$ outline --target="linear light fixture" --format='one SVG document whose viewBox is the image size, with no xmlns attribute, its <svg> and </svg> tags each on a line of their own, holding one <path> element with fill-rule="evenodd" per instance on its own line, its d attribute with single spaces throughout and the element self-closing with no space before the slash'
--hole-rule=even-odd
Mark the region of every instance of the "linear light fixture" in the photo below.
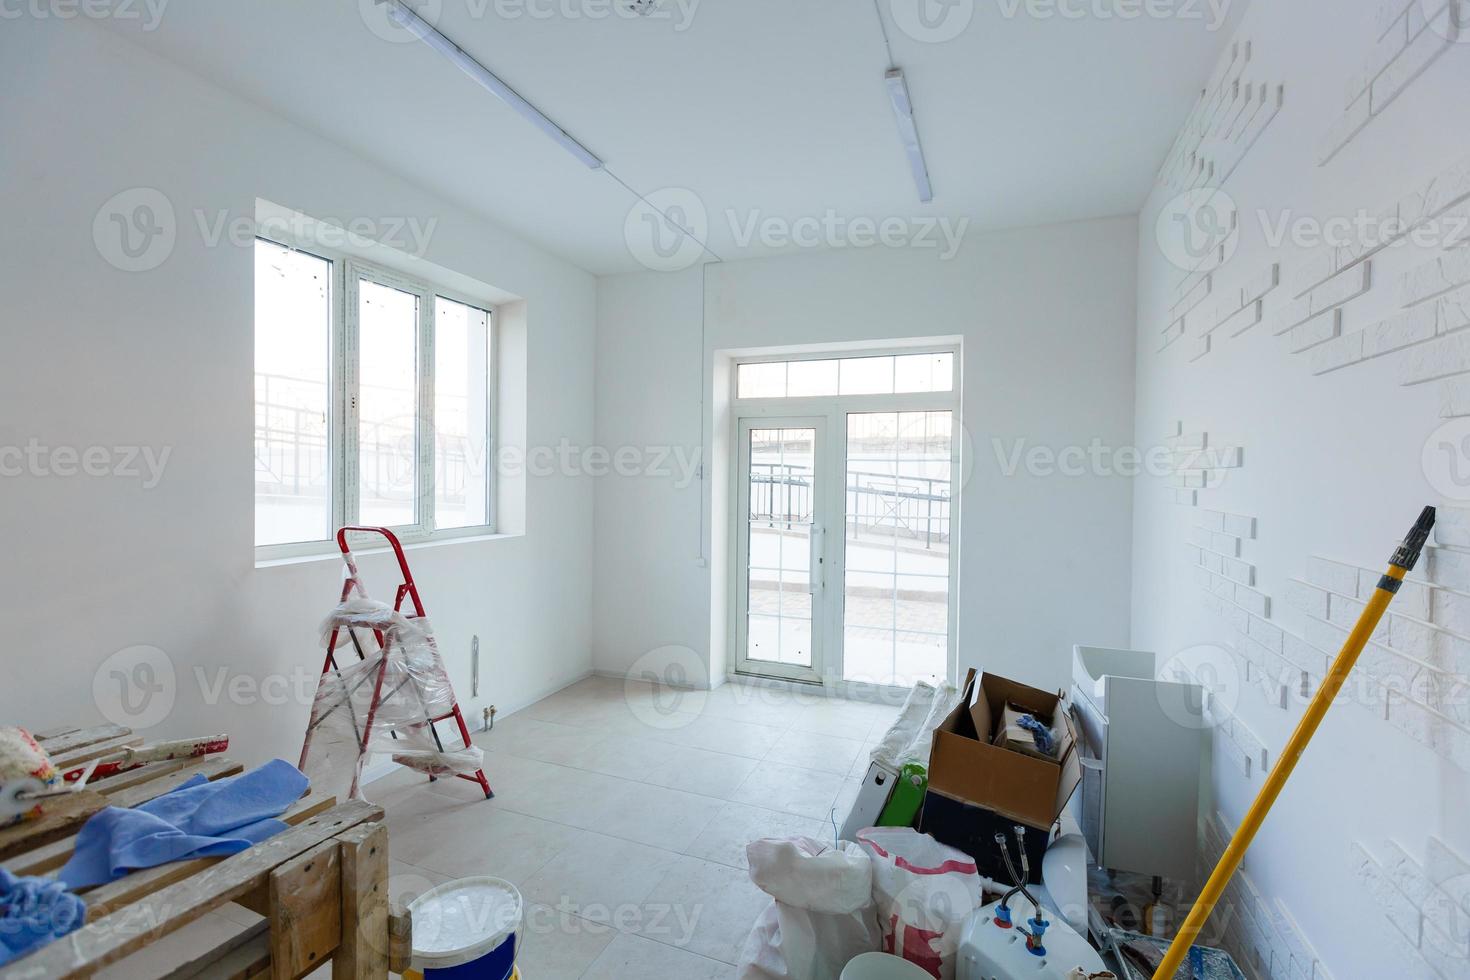
<svg viewBox="0 0 1470 980">
<path fill-rule="evenodd" d="M 921 203 L 930 203 L 933 198 L 932 188 L 914 117 L 912 104 L 902 68 L 892 67 L 886 71 L 885 79 L 898 128 L 900 139 L 909 162 Z"/>
<path fill-rule="evenodd" d="M 467 75 L 591 169 L 603 169 L 604 162 L 560 127 L 487 68 L 399 0 L 378 0 L 386 5 L 388 16 L 396 23 L 448 59 Z"/>
</svg>

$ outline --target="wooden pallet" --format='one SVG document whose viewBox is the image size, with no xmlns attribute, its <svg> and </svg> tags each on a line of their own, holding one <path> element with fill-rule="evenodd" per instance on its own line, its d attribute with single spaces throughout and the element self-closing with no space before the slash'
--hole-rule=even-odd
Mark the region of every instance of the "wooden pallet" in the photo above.
<svg viewBox="0 0 1470 980">
<path fill-rule="evenodd" d="M 236 855 L 176 862 L 142 870 L 80 893 L 88 909 L 85 927 L 0 969 L 0 980 L 43 980 L 89 976 L 232 901 L 262 915 L 264 920 L 173 972 L 171 978 L 300 978 L 330 961 L 333 978 L 383 978 L 406 967 L 412 939 L 407 910 L 390 908 L 388 897 L 388 836 L 381 808 L 363 801 L 338 802 L 332 797 L 308 793 L 281 816 L 288 829 Z M 198 774 L 213 780 L 240 773 L 243 767 L 221 755 L 156 763 L 89 784 L 87 788 L 51 802 L 40 818 L 0 830 L 0 866 L 19 875 L 44 875 L 58 870 L 70 857 L 80 825 L 104 806 L 132 807 L 160 796 Z M 59 765 L 82 763 L 141 741 L 123 727 L 105 726 L 87 729 L 57 729 L 36 736 Z"/>
</svg>

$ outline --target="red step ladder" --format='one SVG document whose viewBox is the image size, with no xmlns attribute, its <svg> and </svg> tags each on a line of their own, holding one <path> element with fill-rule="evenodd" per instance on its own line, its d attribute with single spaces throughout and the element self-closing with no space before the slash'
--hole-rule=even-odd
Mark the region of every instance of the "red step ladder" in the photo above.
<svg viewBox="0 0 1470 980">
<path fill-rule="evenodd" d="M 386 539 L 396 558 L 402 577 L 397 587 L 393 607 L 395 612 L 403 613 L 404 599 L 412 600 L 412 612 L 404 613 L 405 618 L 411 620 L 425 618 L 426 612 L 400 541 L 391 530 L 382 527 L 348 526 L 337 531 L 336 540 L 347 568 L 347 574 L 338 604 L 347 601 L 354 591 L 366 599 L 367 593 L 362 584 L 356 562 L 348 541 L 348 534 L 376 534 Z M 439 750 L 444 752 L 444 746 L 435 724 L 453 718 L 465 748 L 471 747 L 472 741 L 456 698 L 452 698 L 452 710 L 437 717 L 428 717 L 429 729 Z M 387 662 L 386 658 L 378 672 L 374 691 L 361 733 L 361 747 L 366 748 L 375 722 L 375 715 L 381 700 Z M 335 653 L 343 629 L 337 626 L 330 635 L 322 673 L 338 670 Z M 494 795 L 482 768 L 473 774 L 455 773 L 454 777 L 477 783 L 488 800 Z M 369 653 L 363 650 L 354 629 L 346 629 L 360 660 L 365 660 Z M 301 766 L 305 767 L 311 736 L 309 729 L 303 749 Z M 380 650 L 385 645 L 385 636 L 381 630 L 373 629 Z M 430 631 L 427 641 L 438 657 L 437 643 Z M 358 789 L 354 779 L 353 793 Z M 438 777 L 430 775 L 431 782 Z"/>
</svg>

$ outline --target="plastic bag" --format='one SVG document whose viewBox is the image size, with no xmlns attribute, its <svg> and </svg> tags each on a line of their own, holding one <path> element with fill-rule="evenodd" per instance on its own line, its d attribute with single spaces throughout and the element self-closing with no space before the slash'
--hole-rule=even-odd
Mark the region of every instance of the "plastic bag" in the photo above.
<svg viewBox="0 0 1470 980">
<path fill-rule="evenodd" d="M 454 695 L 426 618 L 409 619 L 383 603 L 353 596 L 335 608 L 322 625 L 324 643 L 334 629 L 348 635 L 336 647 L 339 669 L 323 673 L 314 701 L 302 767 L 316 792 L 361 798 L 360 772 L 374 753 L 391 754 L 396 761 L 432 775 L 473 772 L 481 767 L 483 752 L 476 745 L 445 752 L 436 739 L 428 718 L 442 717 L 454 710 Z M 355 635 L 358 649 L 371 652 L 364 660 L 343 663 L 345 651 L 350 657 Z M 367 739 L 363 736 L 370 709 L 374 713 Z M 378 694 L 377 709 L 372 709 L 375 690 Z"/>
<path fill-rule="evenodd" d="M 774 900 L 761 916 L 746 941 L 737 980 L 836 980 L 845 965 L 861 953 L 878 951 L 881 935 L 873 903 L 873 870 L 869 855 L 855 844 L 844 842 L 835 848 L 808 838 L 756 841 L 746 846 L 751 880 Z"/>
<path fill-rule="evenodd" d="M 927 766 L 929 761 L 933 732 L 958 703 L 960 695 L 957 687 L 946 682 L 936 687 L 920 680 L 910 691 L 897 719 L 871 754 L 871 760 L 896 773 L 907 763 L 913 762 Z"/>
<path fill-rule="evenodd" d="M 909 828 L 872 828 L 858 833 L 859 844 L 872 856 L 873 890 L 882 932 L 882 950 L 912 962 L 940 980 L 954 980 L 956 955 L 966 921 L 983 902 L 982 881 L 972 857 Z"/>
</svg>

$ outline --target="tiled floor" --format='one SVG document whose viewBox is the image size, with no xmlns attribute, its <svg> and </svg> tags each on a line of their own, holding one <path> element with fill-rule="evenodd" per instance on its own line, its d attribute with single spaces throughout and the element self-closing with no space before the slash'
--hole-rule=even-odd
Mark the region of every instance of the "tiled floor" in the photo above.
<svg viewBox="0 0 1470 980">
<path fill-rule="evenodd" d="M 646 685 L 593 677 L 498 722 L 493 732 L 477 734 L 496 799 L 485 802 L 472 784 L 451 779 L 430 784 L 405 770 L 368 785 L 367 796 L 385 807 L 390 834 L 392 900 L 403 903 L 448 878 L 487 873 L 515 882 L 528 905 L 520 969 L 525 980 L 625 980 L 636 977 L 733 978 L 741 946 L 768 899 L 748 879 L 743 848 L 760 837 L 802 835 L 830 840 L 854 798 L 871 746 L 889 726 L 897 709 L 730 684 L 713 693 L 657 691 Z"/>
<path fill-rule="evenodd" d="M 742 944 L 769 899 L 748 881 L 743 846 L 757 837 L 803 835 L 829 839 L 855 793 L 871 746 L 889 726 L 896 709 L 734 685 L 710 693 L 657 691 L 646 685 L 592 677 L 498 723 L 494 731 L 477 735 L 497 799 L 476 801 L 474 787 L 461 781 L 426 785 L 401 772 L 368 789 L 388 812 L 396 901 L 449 876 L 490 873 L 517 883 L 529 907 L 522 965 L 525 980 L 565 980 L 662 976 L 732 978 Z"/>
</svg>

